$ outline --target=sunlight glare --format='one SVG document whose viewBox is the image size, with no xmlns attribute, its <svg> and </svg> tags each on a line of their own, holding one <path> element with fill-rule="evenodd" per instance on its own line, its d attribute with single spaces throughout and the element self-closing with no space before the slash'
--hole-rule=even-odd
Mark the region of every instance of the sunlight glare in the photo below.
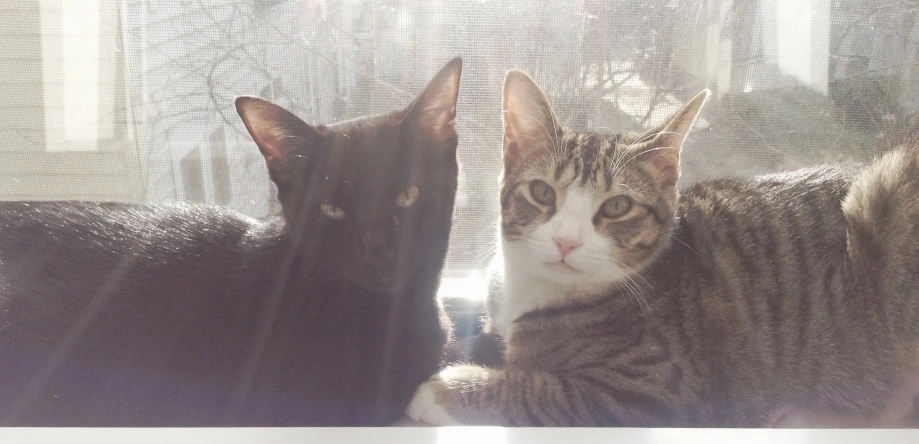
<svg viewBox="0 0 919 444">
<path fill-rule="evenodd" d="M 476 274 L 471 274 L 465 277 L 442 278 L 440 286 L 438 290 L 438 299 L 453 298 L 464 298 L 473 301 L 482 301 L 486 298 L 488 291 L 488 280 L 487 276 Z"/>
</svg>

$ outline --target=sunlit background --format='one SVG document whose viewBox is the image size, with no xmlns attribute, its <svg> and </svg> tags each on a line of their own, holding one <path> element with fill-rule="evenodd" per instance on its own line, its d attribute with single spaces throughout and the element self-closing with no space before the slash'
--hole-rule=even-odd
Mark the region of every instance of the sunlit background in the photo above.
<svg viewBox="0 0 919 444">
<path fill-rule="evenodd" d="M 275 101 L 312 123 L 327 123 L 406 106 L 447 59 L 460 54 L 465 60 L 458 116 L 462 178 L 443 295 L 483 297 L 483 270 L 493 251 L 497 213 L 497 179 L 500 168 L 500 86 L 507 68 L 524 68 L 544 87 L 563 121 L 576 128 L 613 131 L 648 128 L 705 86 L 716 93 L 683 155 L 683 183 L 715 175 L 760 173 L 830 161 L 866 159 L 917 130 L 919 107 L 917 0 L 677 0 L 433 1 L 383 0 L 3 0 L 0 15 L 0 199 L 78 199 L 147 202 L 183 200 L 227 205 L 258 218 L 279 211 L 262 159 L 231 106 L 236 95 L 256 95 Z"/>
</svg>

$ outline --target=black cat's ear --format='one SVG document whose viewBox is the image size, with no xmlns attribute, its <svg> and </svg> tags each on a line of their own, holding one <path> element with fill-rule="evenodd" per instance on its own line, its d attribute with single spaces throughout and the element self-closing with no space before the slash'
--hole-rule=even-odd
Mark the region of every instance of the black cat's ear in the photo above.
<svg viewBox="0 0 919 444">
<path fill-rule="evenodd" d="M 306 149 L 314 147 L 321 143 L 321 136 L 318 131 L 282 107 L 262 99 L 244 96 L 236 99 L 235 106 L 248 131 L 265 158 L 272 180 L 279 184 L 287 179 L 289 175 L 288 167 L 290 158 Z"/>
<path fill-rule="evenodd" d="M 686 137 L 693 126 L 701 109 L 706 101 L 710 93 L 708 89 L 703 89 L 681 108 L 660 124 L 649 130 L 632 142 L 629 150 L 635 157 L 651 163 L 658 173 L 671 179 L 674 184 L 679 177 L 679 166 L 680 154 Z"/>
<path fill-rule="evenodd" d="M 542 91 L 531 77 L 522 71 L 514 69 L 509 71 L 506 75 L 503 88 L 503 103 L 502 112 L 504 129 L 503 150 L 505 161 L 513 160 L 534 150 L 548 150 L 552 154 L 558 138 L 562 132 L 562 128 L 548 100 Z"/>
<path fill-rule="evenodd" d="M 410 105 L 404 122 L 419 134 L 423 136 L 428 145 L 441 145 L 457 139 L 457 133 L 455 127 L 456 109 L 462 69 L 462 61 L 461 57 L 456 57 L 446 64 L 434 77 L 415 101 Z M 455 148 L 455 144 L 450 144 Z"/>
</svg>

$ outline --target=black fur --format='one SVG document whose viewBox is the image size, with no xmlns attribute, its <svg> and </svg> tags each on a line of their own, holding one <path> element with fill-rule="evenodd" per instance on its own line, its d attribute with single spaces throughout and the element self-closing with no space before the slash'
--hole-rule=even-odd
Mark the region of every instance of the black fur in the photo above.
<svg viewBox="0 0 919 444">
<path fill-rule="evenodd" d="M 406 110 L 329 127 L 310 127 L 276 106 L 252 98 L 236 104 L 265 157 L 280 193 L 286 216 L 258 221 L 225 208 L 186 204 L 140 205 L 74 202 L 0 202 L 0 422 L 4 425 L 50 426 L 380 426 L 399 419 L 415 388 L 437 370 L 449 329 L 435 295 L 447 247 L 456 185 L 456 134 L 451 128 L 461 65 L 457 59 L 442 70 L 418 100 Z M 416 206 L 404 211 L 386 206 L 407 185 L 418 185 L 422 190 Z M 346 224 L 327 220 L 317 207 L 332 198 L 350 214 Z M 434 113 L 450 111 L 449 131 L 423 126 L 444 124 Z M 291 133 L 282 146 L 266 138 L 279 130 Z M 374 261 L 381 247 L 391 263 L 389 268 Z M 378 234 L 370 255 L 365 230 Z M 366 192 L 376 193 L 372 206 Z M 391 220 L 402 228 L 388 229 Z M 338 182 L 328 188 L 329 176 Z"/>
</svg>

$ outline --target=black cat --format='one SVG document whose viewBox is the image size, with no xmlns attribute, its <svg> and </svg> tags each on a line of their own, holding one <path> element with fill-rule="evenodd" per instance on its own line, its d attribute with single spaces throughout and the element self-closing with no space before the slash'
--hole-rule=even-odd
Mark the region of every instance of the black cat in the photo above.
<svg viewBox="0 0 919 444">
<path fill-rule="evenodd" d="M 257 98 L 239 98 L 236 108 L 264 156 L 282 204 L 284 217 L 259 221 L 221 207 L 186 204 L 140 205 L 76 202 L 0 202 L 0 424 L 50 426 L 255 426 L 384 425 L 400 418 L 415 388 L 438 369 L 449 327 L 435 296 L 447 248 L 457 183 L 455 112 L 462 64 L 458 57 L 444 67 L 408 109 L 328 126 L 310 126 L 282 108 Z"/>
</svg>

